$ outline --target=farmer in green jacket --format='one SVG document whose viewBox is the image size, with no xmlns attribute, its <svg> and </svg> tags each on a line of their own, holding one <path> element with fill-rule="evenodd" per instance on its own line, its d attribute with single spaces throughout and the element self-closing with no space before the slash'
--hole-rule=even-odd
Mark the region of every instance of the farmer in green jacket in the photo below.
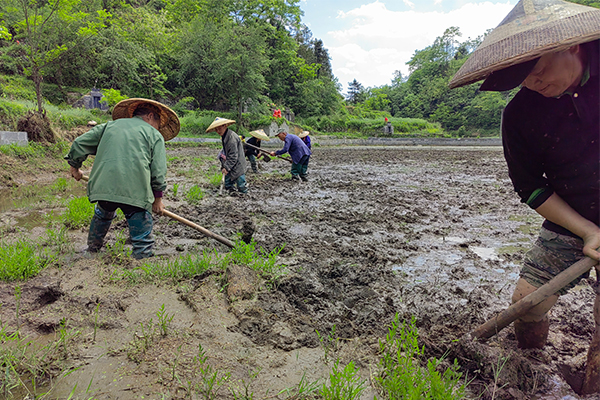
<svg viewBox="0 0 600 400">
<path fill-rule="evenodd" d="M 178 117 L 172 110 L 160 103 L 146 99 L 133 98 L 122 101 L 115 106 L 112 115 L 113 121 L 95 127 L 75 140 L 65 159 L 69 162 L 71 175 L 78 181 L 82 178 L 81 165 L 89 155 L 96 155 L 87 188 L 87 192 L 90 202 L 96 203 L 87 241 L 88 246 L 87 251 L 94 253 L 100 250 L 118 207 L 122 210 L 128 223 L 133 249 L 132 256 L 137 259 L 153 256 L 152 248 L 154 243 L 152 236 L 153 221 L 151 211 L 160 214 L 165 210 L 162 201 L 163 192 L 166 188 L 166 154 L 164 142 L 178 135 L 180 126 Z"/>
</svg>

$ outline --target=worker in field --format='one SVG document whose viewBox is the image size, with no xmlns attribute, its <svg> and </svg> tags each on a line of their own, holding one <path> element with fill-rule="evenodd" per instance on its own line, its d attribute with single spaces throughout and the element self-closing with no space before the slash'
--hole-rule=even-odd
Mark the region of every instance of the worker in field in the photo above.
<svg viewBox="0 0 600 400">
<path fill-rule="evenodd" d="M 139 259 L 152 256 L 154 241 L 152 237 L 153 222 L 151 211 L 160 214 L 165 210 L 162 201 L 163 193 L 166 188 L 166 173 L 167 169 L 165 145 L 165 140 L 170 140 L 178 134 L 180 127 L 179 119 L 173 111 L 161 103 L 147 99 L 134 98 L 120 101 L 114 108 L 112 115 L 113 121 L 96 126 L 75 140 L 65 158 L 69 163 L 71 176 L 79 181 L 83 176 L 81 169 L 82 164 L 89 155 L 96 155 L 86 190 L 91 203 L 96 203 L 87 241 L 87 251 L 93 253 L 98 252 L 104 244 L 104 239 L 116 214 L 116 209 L 120 207 L 126 218 L 133 248 L 132 257 Z"/>
<path fill-rule="evenodd" d="M 264 154 L 259 150 L 255 148 L 261 148 L 261 141 L 269 141 L 270 139 L 264 131 L 261 129 L 250 132 L 250 134 L 252 137 L 245 142 L 252 146 L 244 146 L 245 150 L 245 156 L 247 157 L 252 169 L 253 173 L 258 173 L 257 159 L 261 158 Z"/>
<path fill-rule="evenodd" d="M 246 168 L 245 156 L 242 141 L 236 132 L 227 127 L 234 124 L 236 121 L 223 118 L 217 117 L 206 130 L 206 132 L 216 131 L 221 138 L 223 149 L 219 156 L 221 163 L 221 171 L 225 176 L 225 180 L 224 185 L 231 195 L 243 195 L 247 193 L 247 189 L 245 176 Z M 237 186 L 237 194 L 234 188 Z"/>
<path fill-rule="evenodd" d="M 600 10 L 558 0 L 521 0 L 498 27 L 488 35 L 450 82 L 450 87 L 458 87 L 486 78 L 479 90 L 508 91 L 520 85 L 521 89 L 505 108 L 502 121 L 502 139 L 509 172 L 514 188 L 521 200 L 545 218 L 538 239 L 528 252 L 512 297 L 513 303 L 521 299 L 585 256 L 598 260 L 600 243 L 600 103 L 600 69 L 599 65 L 600 35 Z M 542 348 L 546 342 L 549 330 L 548 312 L 562 294 L 579 282 L 580 276 L 559 292 L 533 308 L 513 324 L 520 348 Z"/>
<path fill-rule="evenodd" d="M 311 152 L 301 139 L 298 136 L 288 133 L 285 128 L 280 128 L 276 135 L 280 140 L 285 142 L 283 148 L 275 152 L 270 152 L 271 156 L 279 156 L 289 152 L 292 159 L 291 175 L 291 179 L 295 181 L 303 180 L 301 181 L 308 181 L 308 166 Z"/>
<path fill-rule="evenodd" d="M 309 135 L 309 131 L 302 131 L 298 136 L 305 144 L 308 148 L 308 149 L 312 151 L 312 147 L 311 140 Z"/>
</svg>

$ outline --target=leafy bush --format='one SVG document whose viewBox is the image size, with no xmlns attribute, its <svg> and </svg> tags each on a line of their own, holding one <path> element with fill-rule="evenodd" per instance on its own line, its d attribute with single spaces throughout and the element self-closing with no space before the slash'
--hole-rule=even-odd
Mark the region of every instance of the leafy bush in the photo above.
<svg viewBox="0 0 600 400">
<path fill-rule="evenodd" d="M 106 101 L 109 106 L 111 108 L 115 106 L 119 102 L 128 98 L 127 96 L 121 94 L 119 90 L 113 89 L 104 89 L 106 90 L 102 90 L 102 101 Z"/>
</svg>

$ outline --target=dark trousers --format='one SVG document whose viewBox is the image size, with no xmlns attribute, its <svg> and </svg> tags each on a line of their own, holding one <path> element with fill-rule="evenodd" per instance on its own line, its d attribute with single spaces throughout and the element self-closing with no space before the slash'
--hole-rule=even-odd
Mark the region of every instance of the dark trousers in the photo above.
<svg viewBox="0 0 600 400">
<path fill-rule="evenodd" d="M 113 220 L 116 216 L 116 209 L 120 208 L 123 212 L 126 218 L 129 228 L 130 235 L 133 248 L 132 256 L 137 259 L 149 257 L 153 255 L 152 248 L 154 241 L 152 237 L 153 222 L 151 214 L 145 209 L 125 204 L 105 201 L 100 201 L 96 204 L 88 236 L 88 249 L 93 252 L 98 252 L 103 245 L 105 237 Z"/>
</svg>

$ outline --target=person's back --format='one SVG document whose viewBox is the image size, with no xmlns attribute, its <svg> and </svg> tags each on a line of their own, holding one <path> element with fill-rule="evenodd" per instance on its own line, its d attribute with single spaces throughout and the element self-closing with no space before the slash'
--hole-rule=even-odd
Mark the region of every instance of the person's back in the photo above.
<svg viewBox="0 0 600 400">
<path fill-rule="evenodd" d="M 163 137 L 158 131 L 138 117 L 120 119 L 107 123 L 105 127 L 99 126 L 93 129 L 103 129 L 102 138 L 98 146 L 97 152 L 88 187 L 91 202 L 103 200 L 127 204 L 150 210 L 154 197 L 150 183 L 153 177 L 164 181 L 166 173 L 166 157 Z"/>
</svg>

